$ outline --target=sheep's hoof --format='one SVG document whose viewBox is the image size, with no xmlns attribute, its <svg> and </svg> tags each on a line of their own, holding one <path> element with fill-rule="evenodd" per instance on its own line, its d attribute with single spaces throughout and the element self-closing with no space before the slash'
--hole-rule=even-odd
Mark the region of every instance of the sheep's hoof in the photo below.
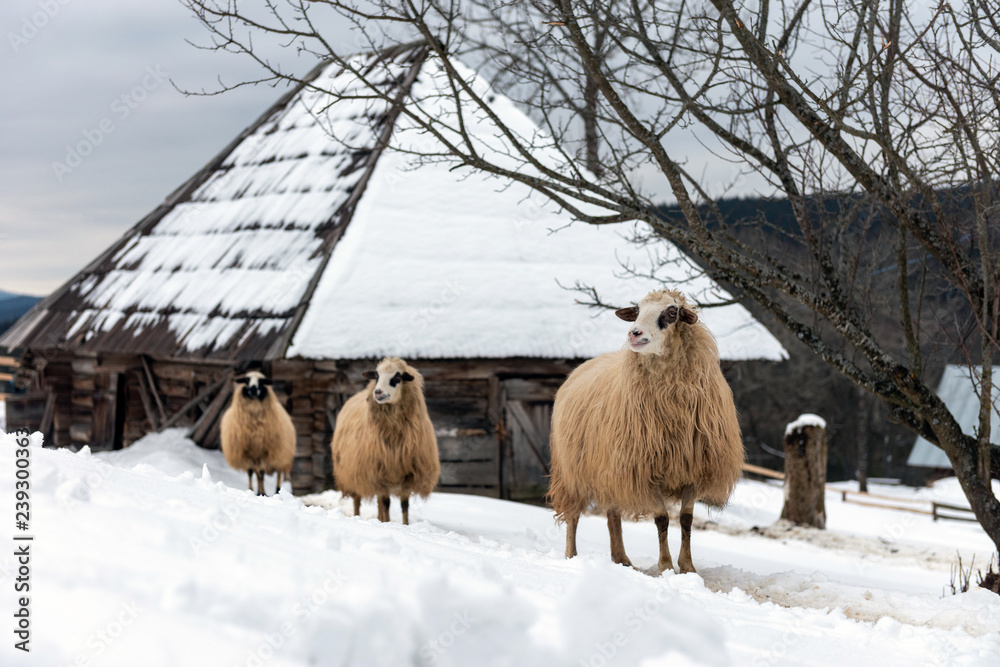
<svg viewBox="0 0 1000 667">
<path fill-rule="evenodd" d="M 679 565 L 679 573 L 682 574 L 693 573 L 697 574 L 696 570 L 692 563 L 688 562 L 687 563 L 681 562 Z"/>
<path fill-rule="evenodd" d="M 661 574 L 666 571 L 673 571 L 673 565 L 671 560 L 665 560 L 667 561 L 658 563 L 657 569 L 659 574 Z"/>
</svg>

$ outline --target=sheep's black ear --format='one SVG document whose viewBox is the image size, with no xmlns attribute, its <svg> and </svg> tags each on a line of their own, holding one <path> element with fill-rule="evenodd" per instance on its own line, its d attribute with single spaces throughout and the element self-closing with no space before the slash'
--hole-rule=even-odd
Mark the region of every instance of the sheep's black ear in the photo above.
<svg viewBox="0 0 1000 667">
<path fill-rule="evenodd" d="M 264 378 L 265 379 L 260 379 L 258 383 L 262 385 L 270 386 L 274 384 L 272 379 Z"/>
<path fill-rule="evenodd" d="M 615 311 L 616 316 L 625 321 L 629 322 L 633 322 L 637 319 L 639 312 L 638 306 L 634 306 L 632 307 L 619 309 Z"/>
<path fill-rule="evenodd" d="M 415 377 L 407 372 L 404 371 L 401 376 L 402 380 L 405 382 L 410 382 L 416 379 L 415 378 Z"/>
<path fill-rule="evenodd" d="M 680 319 L 684 322 L 688 324 L 695 324 L 698 320 L 698 316 L 695 312 L 690 310 L 686 308 L 680 308 Z"/>
<path fill-rule="evenodd" d="M 363 377 L 370 380 L 378 380 L 378 371 L 366 371 L 362 373 Z"/>
</svg>

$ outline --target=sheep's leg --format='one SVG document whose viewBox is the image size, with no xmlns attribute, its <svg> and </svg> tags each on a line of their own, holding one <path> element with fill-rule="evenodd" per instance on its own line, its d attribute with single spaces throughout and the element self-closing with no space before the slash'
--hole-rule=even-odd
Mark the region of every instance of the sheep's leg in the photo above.
<svg viewBox="0 0 1000 667">
<path fill-rule="evenodd" d="M 264 478 L 264 472 L 261 468 L 256 471 L 257 475 L 257 495 L 263 496 L 265 495 Z"/>
<path fill-rule="evenodd" d="M 400 497 L 400 503 L 402 511 L 403 521 L 403 525 L 409 525 L 408 517 L 409 501 L 409 495 L 404 495 Z"/>
<path fill-rule="evenodd" d="M 579 514 L 575 514 L 566 517 L 567 532 L 566 543 L 566 558 L 571 558 L 577 556 L 577 549 L 576 540 L 577 528 L 579 520 Z"/>
<path fill-rule="evenodd" d="M 680 517 L 682 536 L 681 548 L 678 563 L 680 573 L 695 573 L 696 571 L 692 561 L 690 543 L 691 529 L 693 518 L 693 508 L 695 500 L 695 490 L 693 485 L 686 485 L 682 491 L 682 503 Z"/>
<path fill-rule="evenodd" d="M 387 495 L 378 497 L 378 519 L 382 522 L 389 522 L 390 520 L 389 512 L 390 502 L 390 497 Z"/>
<path fill-rule="evenodd" d="M 360 514 L 361 499 L 360 496 L 353 496 L 354 516 L 359 516 Z"/>
<path fill-rule="evenodd" d="M 278 470 L 276 474 L 277 474 L 276 481 L 276 494 L 279 492 L 282 484 L 282 471 Z"/>
<path fill-rule="evenodd" d="M 672 559 L 669 550 L 667 535 L 668 535 L 669 517 L 665 512 L 664 514 L 655 516 L 654 521 L 658 532 L 659 550 L 658 571 L 661 573 L 667 570 L 673 570 Z"/>
<path fill-rule="evenodd" d="M 621 519 L 621 515 L 618 511 L 612 510 L 608 510 L 607 514 L 611 545 L 611 554 L 613 562 L 631 567 L 632 565 L 625 552 L 623 542 Z"/>
<path fill-rule="evenodd" d="M 248 469 L 248 489 L 253 492 L 253 472 L 255 472 L 251 469 Z"/>
</svg>

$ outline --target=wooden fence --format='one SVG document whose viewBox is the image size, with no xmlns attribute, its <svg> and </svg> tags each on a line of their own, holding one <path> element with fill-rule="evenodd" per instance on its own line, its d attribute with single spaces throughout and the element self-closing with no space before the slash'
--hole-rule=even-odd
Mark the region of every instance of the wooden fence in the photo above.
<svg viewBox="0 0 1000 667">
<path fill-rule="evenodd" d="M 977 521 L 971 508 L 944 503 L 931 500 L 911 499 L 847 490 L 826 485 L 826 490 L 840 494 L 842 502 L 846 502 L 866 506 L 907 512 L 931 516 L 933 520 L 946 519 L 964 521 Z M 785 477 L 784 473 L 749 464 L 743 464 L 744 472 L 781 480 Z"/>
</svg>

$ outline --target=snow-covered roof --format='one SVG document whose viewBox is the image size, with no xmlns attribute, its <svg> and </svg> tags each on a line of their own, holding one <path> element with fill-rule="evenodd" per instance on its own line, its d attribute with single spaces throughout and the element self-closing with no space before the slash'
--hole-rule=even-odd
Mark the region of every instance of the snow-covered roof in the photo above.
<svg viewBox="0 0 1000 667">
<path fill-rule="evenodd" d="M 973 436 L 979 424 L 979 394 L 980 388 L 973 378 L 968 366 L 958 365 L 947 365 L 942 376 L 937 393 L 955 418 L 965 434 Z M 919 435 L 907 460 L 909 466 L 933 468 L 953 468 L 943 450 Z M 991 442 L 995 445 L 1000 445 L 1000 416 L 996 407 L 991 412 Z M 1000 387 L 996 386 L 1000 379 L 1000 366 L 994 366 L 992 370 L 992 404 L 1000 407 Z"/>
<path fill-rule="evenodd" d="M 522 185 L 501 181 L 443 160 L 416 162 L 411 149 L 436 149 L 410 119 L 376 99 L 350 98 L 361 82 L 331 64 L 316 69 L 304 85 L 283 98 L 204 169 L 107 252 L 33 311 L 0 344 L 197 358 L 242 359 L 305 358 L 365 358 L 393 354 L 413 358 L 511 357 L 584 358 L 622 346 L 624 325 L 608 312 L 595 312 L 576 303 L 579 294 L 565 288 L 579 283 L 597 288 L 604 300 L 627 306 L 663 283 L 681 289 L 703 305 L 731 298 L 676 248 L 661 242 L 654 252 L 630 243 L 629 237 L 647 230 L 633 225 L 588 226 L 573 219 Z M 453 114 L 438 61 L 420 44 L 371 55 L 369 77 L 381 77 L 381 87 L 404 97 L 411 112 L 444 119 Z M 701 315 L 718 339 L 721 356 L 727 359 L 783 359 L 786 353 L 776 339 L 741 306 L 735 304 L 705 309 Z M 464 74 L 491 102 L 492 110 L 524 137 L 542 136 L 538 128 L 507 99 L 494 93 L 470 70 Z M 486 116 L 470 112 L 464 122 L 482 152 L 501 157 L 509 148 Z M 659 280 L 623 277 L 622 263 Z M 541 146 L 539 159 L 556 159 Z M 334 104 L 324 90 L 339 93 Z"/>
</svg>

